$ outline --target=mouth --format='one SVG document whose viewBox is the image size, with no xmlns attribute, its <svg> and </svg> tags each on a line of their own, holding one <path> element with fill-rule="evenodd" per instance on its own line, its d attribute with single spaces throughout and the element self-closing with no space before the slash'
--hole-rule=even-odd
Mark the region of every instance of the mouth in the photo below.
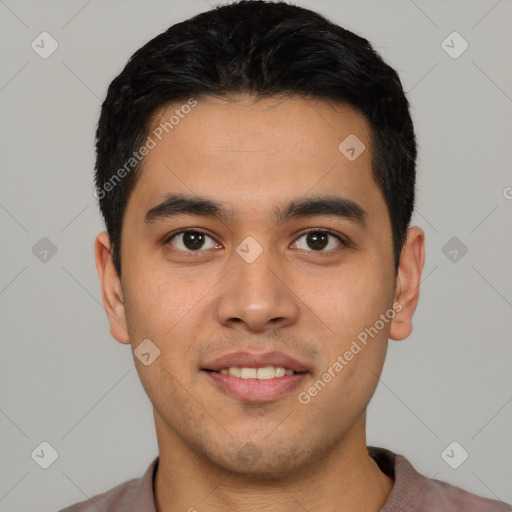
<svg viewBox="0 0 512 512">
<path fill-rule="evenodd" d="M 278 399 L 298 387 L 306 378 L 310 371 L 300 362 L 284 354 L 276 352 L 265 354 L 251 354 L 240 352 L 223 356 L 212 362 L 200 370 L 213 383 L 215 389 L 239 401 L 254 402 L 266 402 Z"/>
<path fill-rule="evenodd" d="M 227 372 L 208 370 L 202 370 L 206 376 L 214 385 L 217 390 L 237 400 L 245 402 L 266 402 L 275 400 L 289 393 L 299 386 L 304 380 L 309 372 L 294 372 L 290 370 L 288 374 L 285 369 L 279 366 L 276 370 L 272 367 L 252 368 L 242 367 L 244 368 L 230 367 Z M 276 377 L 276 373 L 280 374 L 283 369 L 284 375 Z M 235 376 L 238 372 L 241 376 Z"/>
<path fill-rule="evenodd" d="M 267 366 L 258 368 L 246 367 L 238 367 L 235 366 L 227 368 L 223 368 L 219 370 L 211 370 L 205 369 L 205 371 L 213 372 L 231 376 L 243 379 L 249 379 L 268 380 L 293 375 L 296 373 L 305 373 L 303 372 L 296 372 L 292 369 L 281 367 Z"/>
</svg>

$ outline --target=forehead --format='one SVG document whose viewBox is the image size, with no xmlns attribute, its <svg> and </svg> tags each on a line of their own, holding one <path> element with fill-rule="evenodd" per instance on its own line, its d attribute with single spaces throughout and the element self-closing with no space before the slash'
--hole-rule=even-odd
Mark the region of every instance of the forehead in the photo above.
<svg viewBox="0 0 512 512">
<path fill-rule="evenodd" d="M 254 97 L 247 95 L 228 98 L 204 97 L 196 100 L 196 107 L 189 108 L 186 102 L 178 103 L 159 109 L 153 117 L 150 133 L 158 139 L 172 138 L 176 145 L 175 150 L 183 149 L 187 150 L 196 149 L 203 153 L 271 152 L 273 150 L 283 153 L 287 150 L 300 155 L 322 141 L 320 151 L 328 145 L 337 149 L 341 139 L 350 134 L 359 134 L 359 139 L 369 139 L 370 131 L 366 118 L 353 107 L 315 99 L 304 99 L 293 97 L 273 97 L 256 101 Z M 195 130 L 193 138 L 189 130 Z"/>
<path fill-rule="evenodd" d="M 206 97 L 197 99 L 195 106 L 184 108 L 191 102 L 175 103 L 159 110 L 153 117 L 148 135 L 153 141 L 152 148 L 143 161 L 140 177 L 129 201 L 143 209 L 160 202 L 172 191 L 205 196 L 224 203 L 227 209 L 262 213 L 266 206 L 274 212 L 276 206 L 305 195 L 336 192 L 365 205 L 370 211 L 372 199 L 383 202 L 383 198 L 373 179 L 371 168 L 371 130 L 365 117 L 350 106 L 315 100 L 286 97 L 275 97 L 257 101 L 248 95 L 229 99 Z"/>
</svg>

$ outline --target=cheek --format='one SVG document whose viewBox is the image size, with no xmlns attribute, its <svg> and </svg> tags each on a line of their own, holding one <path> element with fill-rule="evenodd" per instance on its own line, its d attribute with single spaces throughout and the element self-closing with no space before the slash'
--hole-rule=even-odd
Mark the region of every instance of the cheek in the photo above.
<svg viewBox="0 0 512 512">
<path fill-rule="evenodd" d="M 308 293 L 306 301 L 313 311 L 319 314 L 312 317 L 316 325 L 311 326 L 311 331 L 326 333 L 323 341 L 317 336 L 324 353 L 324 366 L 317 377 L 324 381 L 328 380 L 323 400 L 326 407 L 330 400 L 344 409 L 348 406 L 357 409 L 364 408 L 375 391 L 386 353 L 388 336 L 392 315 L 381 321 L 381 314 L 393 313 L 392 305 L 389 301 L 392 288 L 389 277 L 377 265 L 367 266 L 372 272 L 360 268 L 332 275 L 328 286 L 323 289 L 303 287 L 303 293 Z"/>
<path fill-rule="evenodd" d="M 173 328 L 193 311 L 194 306 L 198 304 L 204 294 L 204 285 L 200 279 L 192 279 L 181 276 L 175 271 L 171 271 L 152 266 L 146 262 L 137 272 L 132 274 L 133 278 L 129 284 L 128 289 L 129 302 L 130 306 L 127 312 L 128 323 L 137 328 L 137 326 L 146 330 L 146 336 L 152 335 L 163 342 L 172 332 Z"/>
<path fill-rule="evenodd" d="M 197 357 L 194 346 L 201 329 L 201 322 L 205 321 L 212 307 L 211 303 L 205 293 L 212 285 L 209 280 L 213 277 L 191 279 L 190 276 L 181 276 L 176 271 L 172 272 L 153 268 L 138 273 L 129 290 L 130 306 L 127 310 L 127 324 L 133 348 L 146 338 L 150 339 L 158 348 L 160 352 L 154 364 L 145 368 L 137 361 L 139 375 L 149 396 L 159 395 L 166 389 L 179 392 L 180 382 L 187 381 L 190 385 L 197 376 L 193 371 L 190 375 L 190 368 L 194 368 Z M 174 375 L 178 381 L 172 380 Z"/>
<path fill-rule="evenodd" d="M 348 268 L 341 267 L 320 282 L 319 278 L 301 279 L 301 286 L 297 288 L 297 294 L 310 309 L 306 308 L 304 313 L 310 316 L 313 311 L 312 319 L 327 335 L 337 340 L 341 347 L 348 341 L 356 338 L 360 332 L 371 325 L 391 306 L 389 300 L 393 291 L 393 283 L 386 274 L 375 264 L 362 264 Z"/>
<path fill-rule="evenodd" d="M 341 415 L 348 418 L 356 418 L 366 407 L 376 389 L 385 359 L 390 321 L 377 323 L 380 313 L 375 314 L 376 320 L 372 314 L 368 319 L 359 316 L 349 319 L 352 323 L 343 325 L 339 323 L 337 327 L 337 336 L 332 338 L 329 345 L 324 345 L 325 355 L 325 362 L 315 377 L 313 384 L 319 391 L 318 406 L 329 409 L 334 416 L 331 421 L 337 422 Z M 356 307 L 354 314 L 360 314 Z"/>
</svg>

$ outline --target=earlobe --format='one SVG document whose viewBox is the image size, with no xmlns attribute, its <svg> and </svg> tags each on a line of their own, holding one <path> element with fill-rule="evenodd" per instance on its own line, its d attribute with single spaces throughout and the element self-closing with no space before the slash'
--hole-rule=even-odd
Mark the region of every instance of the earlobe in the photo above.
<svg viewBox="0 0 512 512">
<path fill-rule="evenodd" d="M 420 290 L 421 276 L 424 264 L 425 255 L 424 244 L 424 233 L 422 229 L 416 226 L 413 226 L 408 229 L 407 238 L 401 253 L 395 293 L 395 302 L 401 304 L 401 310 L 396 309 L 397 312 L 391 323 L 389 338 L 396 340 L 401 340 L 408 337 L 412 331 L 412 319 L 418 303 Z"/>
<path fill-rule="evenodd" d="M 107 232 L 100 232 L 96 238 L 95 243 L 95 252 L 96 266 L 100 282 L 103 302 L 110 325 L 110 331 L 113 337 L 121 343 L 127 344 L 130 343 L 128 334 L 126 321 L 125 300 L 123 291 L 120 279 L 115 269 L 112 259 L 110 239 Z"/>
</svg>

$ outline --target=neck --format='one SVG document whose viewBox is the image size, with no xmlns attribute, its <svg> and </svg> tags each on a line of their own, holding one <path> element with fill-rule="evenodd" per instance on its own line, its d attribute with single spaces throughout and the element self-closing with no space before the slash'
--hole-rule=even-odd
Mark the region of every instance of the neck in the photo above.
<svg viewBox="0 0 512 512">
<path fill-rule="evenodd" d="M 377 512 L 382 509 L 393 487 L 394 481 L 384 474 L 368 453 L 365 435 L 365 414 L 343 439 L 303 470 L 292 474 L 283 473 L 283 477 L 269 481 L 254 476 L 226 471 L 187 447 L 176 437 L 168 432 L 164 436 L 161 429 L 157 429 L 160 457 L 155 483 L 155 499 L 157 512 L 204 511 L 242 512 L 248 510 L 256 512 L 295 512 L 299 509 L 327 512 Z"/>
</svg>

